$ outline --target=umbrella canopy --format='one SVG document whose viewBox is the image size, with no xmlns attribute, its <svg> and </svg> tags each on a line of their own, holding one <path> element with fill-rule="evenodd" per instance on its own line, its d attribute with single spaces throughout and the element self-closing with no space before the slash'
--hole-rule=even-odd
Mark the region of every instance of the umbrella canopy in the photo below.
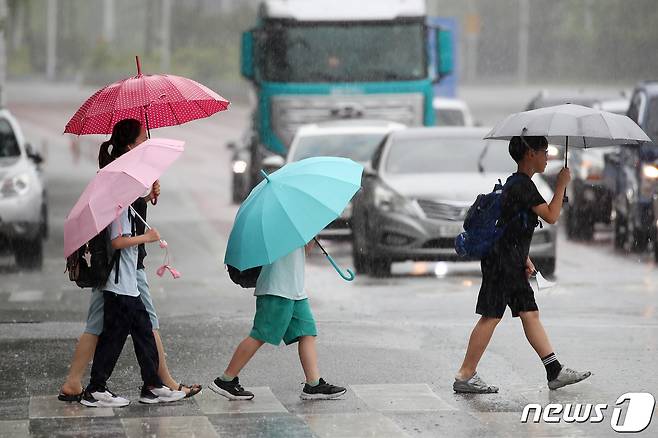
<svg viewBox="0 0 658 438">
<path fill-rule="evenodd" d="M 138 119 L 147 129 L 178 125 L 197 119 L 204 118 L 228 108 L 229 102 L 221 96 L 203 85 L 183 77 L 163 74 L 155 75 L 142 75 L 138 57 L 137 60 L 138 75 L 109 84 L 88 98 L 66 125 L 64 132 L 80 135 L 87 134 L 111 134 L 114 126 L 118 121 L 129 118 Z"/>
<path fill-rule="evenodd" d="M 237 212 L 233 228 L 230 234 L 225 257 L 225 263 L 242 270 L 271 263 L 307 243 L 316 236 L 319 232 L 340 215 L 356 192 L 360 189 L 363 166 L 349 159 L 333 157 L 314 157 L 288 164 L 270 175 L 255 187 Z M 350 279 L 341 273 L 329 255 L 327 256 L 332 264 L 345 279 Z"/>
<path fill-rule="evenodd" d="M 170 139 L 149 139 L 134 149 L 124 154 L 100 170 L 88 185 L 66 218 L 64 225 L 64 255 L 67 257 L 109 225 L 126 208 L 146 191 L 182 153 L 184 142 Z"/>
<path fill-rule="evenodd" d="M 546 136 L 550 143 L 583 148 L 637 143 L 651 140 L 638 125 L 626 116 L 612 113 L 574 104 L 564 104 L 517 113 L 510 115 L 500 122 L 486 135 L 484 139 L 492 139 L 509 140 L 514 136 Z"/>
</svg>

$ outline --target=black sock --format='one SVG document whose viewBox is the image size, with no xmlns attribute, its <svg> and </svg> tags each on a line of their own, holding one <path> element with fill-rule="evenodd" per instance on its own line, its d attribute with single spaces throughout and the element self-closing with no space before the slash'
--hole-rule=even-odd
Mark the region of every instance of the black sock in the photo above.
<svg viewBox="0 0 658 438">
<path fill-rule="evenodd" d="M 562 368 L 562 366 L 553 352 L 541 359 L 546 369 L 548 382 L 554 380 L 558 375 Z"/>
</svg>

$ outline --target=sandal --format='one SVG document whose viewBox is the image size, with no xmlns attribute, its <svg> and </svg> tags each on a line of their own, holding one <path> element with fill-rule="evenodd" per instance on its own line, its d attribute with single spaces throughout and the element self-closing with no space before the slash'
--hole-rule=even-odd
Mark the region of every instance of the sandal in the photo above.
<svg viewBox="0 0 658 438">
<path fill-rule="evenodd" d="M 180 383 L 178 389 L 178 391 L 183 391 L 183 387 L 185 387 L 189 388 L 189 392 L 186 394 L 185 398 L 190 398 L 202 392 L 202 386 L 198 384 L 187 385 L 182 383 Z"/>
<path fill-rule="evenodd" d="M 80 402 L 81 398 L 82 398 L 83 392 L 82 392 L 78 394 L 69 395 L 71 394 L 66 394 L 60 391 L 57 398 L 61 401 L 68 402 Z"/>
</svg>

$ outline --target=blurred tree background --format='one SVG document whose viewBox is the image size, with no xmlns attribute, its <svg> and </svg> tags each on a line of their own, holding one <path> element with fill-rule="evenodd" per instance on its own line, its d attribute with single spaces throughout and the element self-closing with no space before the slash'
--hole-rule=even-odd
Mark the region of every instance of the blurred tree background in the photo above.
<svg viewBox="0 0 658 438">
<path fill-rule="evenodd" d="M 228 96 L 240 89 L 239 62 L 240 33 L 255 23 L 258 0 L 238 0 L 8 0 L 7 59 L 7 74 L 10 79 L 19 80 L 48 75 L 48 46 L 49 32 L 48 15 L 53 13 L 56 27 L 55 66 L 49 79 L 100 85 L 136 74 L 135 55 L 140 55 L 143 73 L 159 73 L 164 72 L 190 77 L 222 92 Z M 169 16 L 169 26 L 164 25 Z"/>
<path fill-rule="evenodd" d="M 149 73 L 167 72 L 190 77 L 228 94 L 244 92 L 239 73 L 240 33 L 254 25 L 259 0 L 9 0 L 6 30 L 8 58 L 7 75 L 14 80 L 44 75 L 50 79 L 95 84 L 107 83 L 135 73 L 134 55 L 141 55 L 143 71 Z M 457 17 L 462 29 L 458 44 L 462 68 L 460 74 L 463 82 L 562 82 L 566 83 L 609 82 L 629 82 L 654 78 L 658 68 L 658 59 L 652 56 L 658 49 L 658 8 L 655 0 L 427 0 L 428 12 L 433 15 Z M 55 44 L 49 43 L 50 35 L 55 35 Z"/>
<path fill-rule="evenodd" d="M 450 0 L 428 0 L 428 12 L 433 15 L 457 17 L 461 23 L 460 60 L 468 61 L 467 50 L 476 51 L 472 65 L 463 65 L 462 73 L 471 69 L 471 75 L 462 74 L 462 79 L 490 82 L 495 81 L 547 82 L 588 84 L 594 82 L 600 83 L 633 82 L 646 79 L 658 79 L 658 59 L 650 55 L 658 49 L 658 4 L 655 0 L 467 0 L 457 2 Z M 469 39 L 475 43 L 469 48 Z M 528 72 L 523 75 L 524 67 Z"/>
</svg>

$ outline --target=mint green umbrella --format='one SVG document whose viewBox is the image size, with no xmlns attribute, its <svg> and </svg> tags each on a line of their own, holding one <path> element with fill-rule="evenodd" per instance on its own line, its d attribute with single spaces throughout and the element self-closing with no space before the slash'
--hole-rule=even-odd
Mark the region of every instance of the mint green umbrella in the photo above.
<svg viewBox="0 0 658 438">
<path fill-rule="evenodd" d="M 242 271 L 249 268 L 270 264 L 276 260 L 305 245 L 330 223 L 340 215 L 356 192 L 360 189 L 363 166 L 349 159 L 334 157 L 313 157 L 286 165 L 270 175 L 263 173 L 266 178 L 254 188 L 238 210 L 228 243 L 224 263 L 232 266 Z M 352 271 L 348 270 L 348 276 L 343 273 L 332 258 L 322 249 L 332 265 L 343 278 L 350 281 L 355 277 Z"/>
</svg>

